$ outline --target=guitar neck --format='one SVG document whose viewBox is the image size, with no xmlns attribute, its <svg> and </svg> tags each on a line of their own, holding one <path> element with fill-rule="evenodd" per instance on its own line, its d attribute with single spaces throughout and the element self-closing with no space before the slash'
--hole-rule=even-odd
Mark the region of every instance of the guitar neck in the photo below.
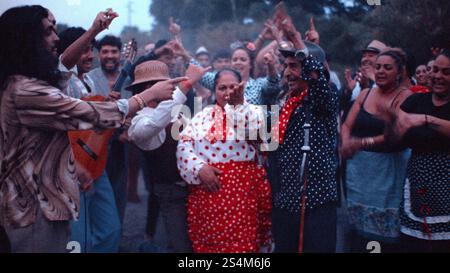
<svg viewBox="0 0 450 273">
<path fill-rule="evenodd" d="M 126 80 L 131 73 L 132 65 L 133 64 L 129 61 L 127 61 L 122 68 L 119 76 L 112 88 L 112 91 L 121 92 L 123 86 Z"/>
</svg>

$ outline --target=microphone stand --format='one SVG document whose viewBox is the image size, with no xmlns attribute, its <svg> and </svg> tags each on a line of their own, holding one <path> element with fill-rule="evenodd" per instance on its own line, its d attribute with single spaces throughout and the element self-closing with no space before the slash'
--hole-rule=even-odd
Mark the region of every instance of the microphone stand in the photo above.
<svg viewBox="0 0 450 273">
<path fill-rule="evenodd" d="M 304 228 L 306 208 L 308 183 L 307 178 L 308 156 L 311 150 L 310 143 L 311 118 L 309 94 L 304 98 L 305 116 L 305 122 L 303 126 L 304 134 L 304 143 L 301 149 L 302 151 L 302 159 L 301 163 L 299 176 L 300 180 L 303 184 L 300 191 L 301 193 L 300 224 L 299 249 L 299 253 L 303 253 L 304 241 Z"/>
</svg>

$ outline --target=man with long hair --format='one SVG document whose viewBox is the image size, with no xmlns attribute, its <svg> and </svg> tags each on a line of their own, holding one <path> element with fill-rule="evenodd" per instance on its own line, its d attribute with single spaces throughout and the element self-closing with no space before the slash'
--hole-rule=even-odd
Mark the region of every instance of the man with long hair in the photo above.
<svg viewBox="0 0 450 273">
<path fill-rule="evenodd" d="M 122 127 L 126 115 L 132 115 L 149 103 L 157 102 L 171 98 L 175 83 L 186 79 L 182 78 L 161 82 L 132 98 L 115 102 L 86 102 L 66 96 L 61 90 L 63 75 L 57 70 L 58 62 L 56 49 L 59 39 L 55 30 L 56 21 L 52 13 L 41 6 L 23 6 L 7 10 L 0 18 L 0 36 L 3 41 L 0 51 L 0 224 L 4 229 L 11 244 L 11 252 L 65 252 L 70 234 L 69 221 L 77 218 L 79 213 L 79 184 L 83 171 L 75 163 L 69 144 L 67 131 L 113 128 Z M 109 11 L 102 14 L 102 27 L 106 29 L 117 14 Z"/>
<path fill-rule="evenodd" d="M 1 88 L 5 88 L 7 83 L 7 79 L 10 75 L 19 74 L 30 77 L 35 77 L 47 82 L 54 87 L 58 87 L 62 78 L 57 69 L 58 62 L 57 55 L 57 46 L 59 39 L 56 33 L 56 22 L 52 13 L 46 9 L 40 6 L 29 6 L 13 8 L 4 13 L 1 19 L 1 36 L 4 42 L 1 48 L 0 80 Z M 20 20 L 20 24 L 15 23 Z"/>
</svg>

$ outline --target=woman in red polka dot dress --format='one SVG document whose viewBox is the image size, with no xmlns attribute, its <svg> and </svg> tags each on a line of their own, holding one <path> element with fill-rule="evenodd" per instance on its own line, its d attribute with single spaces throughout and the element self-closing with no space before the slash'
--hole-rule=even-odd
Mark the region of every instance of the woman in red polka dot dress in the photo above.
<svg viewBox="0 0 450 273">
<path fill-rule="evenodd" d="M 204 110 L 196 115 L 182 133 L 177 152 L 178 166 L 181 176 L 191 187 L 188 203 L 188 216 L 189 234 L 195 252 L 208 253 L 251 253 L 269 250 L 271 245 L 271 222 L 270 218 L 271 210 L 271 191 L 264 168 L 258 165 L 255 145 L 257 137 L 258 131 L 264 123 L 264 113 L 258 106 L 248 104 L 244 102 L 243 90 L 244 84 L 239 73 L 233 70 L 226 69 L 217 73 L 214 82 L 214 89 L 216 93 L 217 104 Z"/>
</svg>

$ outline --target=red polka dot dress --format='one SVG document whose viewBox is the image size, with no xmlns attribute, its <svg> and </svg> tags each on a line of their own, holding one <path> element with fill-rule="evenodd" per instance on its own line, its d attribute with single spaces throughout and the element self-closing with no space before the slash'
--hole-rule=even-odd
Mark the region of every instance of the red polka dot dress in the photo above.
<svg viewBox="0 0 450 273">
<path fill-rule="evenodd" d="M 178 167 L 184 180 L 192 186 L 188 200 L 188 215 L 189 235 L 192 241 L 194 251 L 202 253 L 247 253 L 258 252 L 263 247 L 270 245 L 271 241 L 271 191 L 264 168 L 260 167 L 256 162 L 257 152 L 254 146 L 245 138 L 254 135 L 264 120 L 263 112 L 256 106 L 248 104 L 234 108 L 228 105 L 223 109 L 219 107 L 207 108 L 195 116 L 183 132 L 177 150 Z M 205 164 L 221 169 L 222 173 L 219 177 L 220 191 L 211 193 L 199 186 L 201 182 L 197 174 Z"/>
</svg>

